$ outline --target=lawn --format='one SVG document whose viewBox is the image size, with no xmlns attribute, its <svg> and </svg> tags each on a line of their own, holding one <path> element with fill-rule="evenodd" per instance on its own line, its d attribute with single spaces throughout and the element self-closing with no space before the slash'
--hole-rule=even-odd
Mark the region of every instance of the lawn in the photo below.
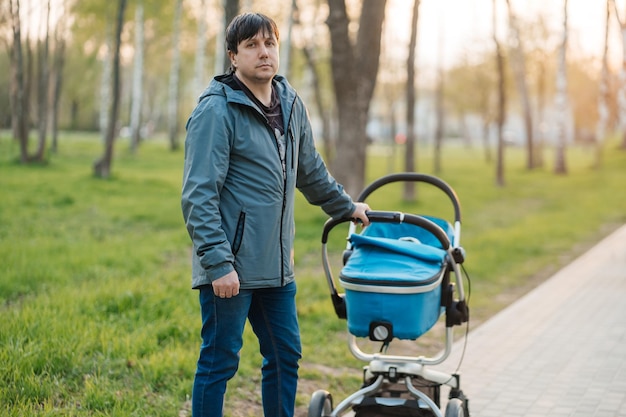
<svg viewBox="0 0 626 417">
<path fill-rule="evenodd" d="M 179 206 L 183 151 L 169 152 L 164 140 L 152 139 L 143 143 L 137 155 L 129 155 L 127 142 L 119 141 L 111 180 L 93 178 L 91 164 L 101 153 L 101 143 L 95 134 L 62 134 L 58 154 L 51 155 L 45 165 L 24 166 L 17 162 L 18 145 L 5 134 L 0 136 L 0 306 L 3 319 L 0 323 L 0 400 L 6 416 L 186 416 L 199 340 L 199 312 L 196 293 L 190 289 L 190 249 Z M 568 151 L 568 175 L 558 176 L 551 173 L 551 152 L 545 152 L 546 168 L 527 172 L 522 149 L 507 148 L 506 187 L 494 187 L 494 165 L 483 162 L 482 151 L 453 144 L 444 148 L 443 171 L 437 175 L 453 187 L 461 200 L 463 219 L 462 244 L 468 253 L 465 266 L 471 278 L 472 328 L 532 288 L 626 220 L 626 152 L 617 151 L 614 144 L 607 145 L 603 169 L 591 170 L 591 149 L 575 146 Z M 321 266 L 320 240 L 325 214 L 299 197 L 297 203 L 296 265 L 298 277 L 298 301 L 304 353 L 298 399 L 298 413 L 302 416 L 312 390 L 326 388 L 339 398 L 359 387 L 361 363 L 352 358 L 345 344 L 345 323 L 334 316 Z M 259 356 L 253 335 L 248 329 L 239 373 L 229 385 L 227 417 L 257 416 L 260 399 Z M 395 210 L 451 217 L 451 206 L 441 193 L 420 184 L 416 203 L 402 202 L 399 185 L 389 185 L 374 193 L 368 201 L 374 209 Z M 383 148 L 370 149 L 367 182 L 386 174 L 391 164 L 400 170 L 400 153 L 391 163 Z M 337 227 L 330 245 L 338 266 L 346 230 Z M 420 150 L 418 165 L 421 172 L 432 173 L 431 149 Z M 434 349 L 438 343 L 426 339 L 424 349 Z"/>
</svg>

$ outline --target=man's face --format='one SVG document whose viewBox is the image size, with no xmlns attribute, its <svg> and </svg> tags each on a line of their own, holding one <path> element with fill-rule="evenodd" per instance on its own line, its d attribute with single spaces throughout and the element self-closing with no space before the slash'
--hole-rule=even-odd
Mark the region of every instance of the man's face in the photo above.
<svg viewBox="0 0 626 417">
<path fill-rule="evenodd" d="M 229 51 L 229 55 L 232 63 L 235 68 L 236 74 L 245 84 L 262 84 L 269 83 L 278 70 L 279 60 L 279 45 L 273 33 L 265 33 L 261 31 L 253 37 L 242 41 L 238 44 L 237 53 Z"/>
</svg>

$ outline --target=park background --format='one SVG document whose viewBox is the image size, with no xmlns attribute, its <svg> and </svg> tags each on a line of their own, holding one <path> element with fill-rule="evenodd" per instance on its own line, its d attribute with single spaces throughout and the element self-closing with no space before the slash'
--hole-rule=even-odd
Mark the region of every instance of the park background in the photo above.
<svg viewBox="0 0 626 417">
<path fill-rule="evenodd" d="M 190 290 L 189 245 L 179 206 L 185 120 L 211 75 L 224 69 L 221 33 L 229 10 L 261 10 L 277 19 L 282 32 L 282 69 L 310 107 L 321 153 L 354 196 L 367 183 L 387 173 L 409 170 L 438 175 L 458 192 L 463 212 L 462 244 L 469 254 L 466 266 L 471 277 L 471 329 L 516 299 L 626 220 L 626 174 L 621 73 L 622 43 L 620 9 L 614 2 L 560 1 L 348 1 L 345 19 L 327 19 L 332 12 L 341 12 L 342 1 L 147 1 L 10 1 L 2 3 L 1 34 L 7 54 L 0 56 L 0 187 L 0 293 L 3 320 L 0 326 L 0 403 L 8 416 L 186 416 L 199 340 L 199 316 L 196 293 Z M 360 386 L 360 364 L 351 358 L 345 342 L 345 323 L 334 317 L 319 258 L 321 230 L 325 215 L 298 198 L 296 260 L 304 353 L 298 399 L 298 415 L 304 415 L 311 392 L 326 388 L 338 397 Z M 255 416 L 260 413 L 259 358 L 253 336 L 247 331 L 240 372 L 230 386 L 228 416 Z M 394 186 L 369 202 L 377 208 L 450 216 L 448 204 L 425 186 L 408 190 Z M 417 351 L 436 352 L 441 343 L 434 337 L 421 341 Z M 358 65 L 332 58 L 339 44 Z M 332 25 L 351 34 L 347 41 L 331 36 Z M 337 83 L 336 74 L 353 75 L 357 83 Z M 333 247 L 338 259 L 346 236 L 339 236 Z M 360 114 L 344 114 L 351 102 Z M 363 85 L 371 85 L 371 95 L 362 95 Z M 564 32 L 565 10 L 570 18 Z"/>
</svg>

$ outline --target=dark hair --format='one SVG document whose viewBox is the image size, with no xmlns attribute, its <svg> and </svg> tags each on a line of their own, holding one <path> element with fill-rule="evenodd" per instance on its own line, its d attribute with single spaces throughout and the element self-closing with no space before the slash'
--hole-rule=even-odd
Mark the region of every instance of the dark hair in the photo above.
<svg viewBox="0 0 626 417">
<path fill-rule="evenodd" d="M 274 34 L 278 42 L 279 38 L 279 32 L 276 23 L 269 17 L 260 13 L 244 13 L 237 16 L 231 21 L 226 30 L 225 41 L 227 51 L 238 52 L 237 48 L 239 43 L 244 40 L 252 38 L 262 30 L 265 35 Z"/>
</svg>

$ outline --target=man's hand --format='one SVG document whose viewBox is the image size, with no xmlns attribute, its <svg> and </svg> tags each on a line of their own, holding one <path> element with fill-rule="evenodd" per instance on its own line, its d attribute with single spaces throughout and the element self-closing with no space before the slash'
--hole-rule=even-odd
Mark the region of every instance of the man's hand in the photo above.
<svg viewBox="0 0 626 417">
<path fill-rule="evenodd" d="M 368 204 L 360 202 L 355 202 L 356 207 L 351 216 L 353 219 L 357 219 L 361 221 L 363 226 L 366 226 L 370 224 L 369 218 L 367 217 L 366 212 L 367 211 L 371 210 Z"/>
<path fill-rule="evenodd" d="M 240 286 L 238 275 L 236 271 L 232 271 L 226 275 L 217 279 L 211 283 L 212 285 L 215 296 L 222 298 L 230 298 L 239 294 L 239 290 Z"/>
</svg>

